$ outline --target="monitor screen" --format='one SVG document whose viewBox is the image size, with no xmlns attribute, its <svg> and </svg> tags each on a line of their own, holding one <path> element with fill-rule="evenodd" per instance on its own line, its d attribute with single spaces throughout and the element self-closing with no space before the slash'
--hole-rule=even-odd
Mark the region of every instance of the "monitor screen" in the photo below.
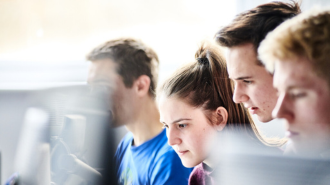
<svg viewBox="0 0 330 185">
<path fill-rule="evenodd" d="M 20 184 L 114 184 L 114 175 L 112 159 L 116 148 L 114 131 L 110 128 L 111 122 L 109 106 L 111 102 L 108 97 L 110 97 L 107 91 L 101 90 L 91 92 L 88 86 L 80 85 L 81 86 L 59 87 L 40 90 L 0 92 L 0 97 L 6 99 L 5 104 L 0 105 L 0 114 L 3 113 L 8 116 L 1 122 L 7 122 L 0 130 L 7 132 L 8 137 L 6 142 L 0 143 L 0 149 L 5 151 L 8 155 L 8 163 L 3 165 L 6 171 L 3 177 L 7 179 L 12 174 L 17 173 Z"/>
</svg>

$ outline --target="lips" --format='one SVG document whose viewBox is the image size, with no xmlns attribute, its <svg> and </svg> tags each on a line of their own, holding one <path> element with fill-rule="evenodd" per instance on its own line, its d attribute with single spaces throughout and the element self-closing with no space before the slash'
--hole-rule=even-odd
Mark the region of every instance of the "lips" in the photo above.
<svg viewBox="0 0 330 185">
<path fill-rule="evenodd" d="M 288 130 L 286 133 L 286 137 L 292 138 L 298 136 L 299 134 L 300 133 Z"/>
<path fill-rule="evenodd" d="M 184 150 L 186 151 L 177 151 L 178 155 L 181 156 L 188 152 L 188 150 Z"/>
<path fill-rule="evenodd" d="M 251 114 L 256 114 L 259 108 L 257 107 L 250 107 L 248 108 Z"/>
</svg>

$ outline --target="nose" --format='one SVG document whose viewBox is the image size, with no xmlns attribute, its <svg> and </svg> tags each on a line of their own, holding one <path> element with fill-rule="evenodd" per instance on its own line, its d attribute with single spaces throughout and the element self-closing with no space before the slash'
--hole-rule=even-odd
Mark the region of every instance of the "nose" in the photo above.
<svg viewBox="0 0 330 185">
<path fill-rule="evenodd" d="M 276 104 L 272 112 L 273 119 L 274 118 L 283 118 L 287 120 L 289 124 L 294 119 L 294 115 L 292 111 L 291 112 L 290 98 L 289 100 L 285 94 L 279 96 Z"/>
<path fill-rule="evenodd" d="M 236 103 L 241 103 L 245 102 L 249 100 L 249 96 L 246 93 L 244 88 L 242 87 L 241 86 L 239 83 L 236 83 L 234 87 L 233 100 Z"/>
<path fill-rule="evenodd" d="M 175 132 L 175 130 L 171 128 L 167 128 L 166 132 L 168 139 L 168 144 L 171 146 L 178 145 L 182 143 L 182 141 L 177 132 L 176 130 Z"/>
</svg>

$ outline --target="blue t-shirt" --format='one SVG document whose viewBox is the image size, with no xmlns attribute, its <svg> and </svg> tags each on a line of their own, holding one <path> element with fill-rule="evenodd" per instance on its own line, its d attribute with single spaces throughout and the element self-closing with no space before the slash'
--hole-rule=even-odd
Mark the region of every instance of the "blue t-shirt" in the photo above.
<svg viewBox="0 0 330 185">
<path fill-rule="evenodd" d="M 183 166 L 181 160 L 171 146 L 168 145 L 167 141 L 166 130 L 164 129 L 160 134 L 139 146 L 132 146 L 133 141 L 133 137 L 132 133 L 128 133 L 123 139 L 119 145 L 116 152 L 115 157 L 116 162 L 117 178 L 120 185 L 153 185 L 174 184 L 172 185 L 181 184 L 188 184 L 188 181 L 192 168 L 187 168 Z"/>
</svg>

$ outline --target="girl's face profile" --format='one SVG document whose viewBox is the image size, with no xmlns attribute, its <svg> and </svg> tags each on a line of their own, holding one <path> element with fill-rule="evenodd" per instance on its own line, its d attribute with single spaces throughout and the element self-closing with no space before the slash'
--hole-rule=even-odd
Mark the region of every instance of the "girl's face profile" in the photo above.
<svg viewBox="0 0 330 185">
<path fill-rule="evenodd" d="M 214 137 L 215 137 L 217 132 L 216 127 L 212 125 L 206 117 L 201 107 L 197 108 L 193 107 L 184 101 L 180 99 L 173 97 L 168 97 L 162 96 L 159 100 L 160 121 L 163 123 L 166 130 L 169 146 L 170 144 L 179 156 L 182 162 L 185 167 L 193 167 L 204 161 L 206 163 L 211 151 L 210 147 Z"/>
</svg>

